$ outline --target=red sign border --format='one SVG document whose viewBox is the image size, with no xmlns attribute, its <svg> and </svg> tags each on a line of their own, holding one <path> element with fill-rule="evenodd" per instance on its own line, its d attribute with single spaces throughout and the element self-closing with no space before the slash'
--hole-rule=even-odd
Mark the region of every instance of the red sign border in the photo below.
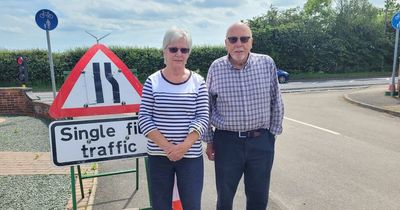
<svg viewBox="0 0 400 210">
<path fill-rule="evenodd" d="M 65 102 L 82 72 L 86 66 L 97 52 L 97 51 L 101 50 L 121 71 L 140 96 L 142 95 L 142 90 L 143 86 L 136 77 L 132 74 L 127 66 L 108 48 L 104 45 L 100 44 L 95 44 L 87 51 L 77 63 L 64 83 L 60 89 L 56 97 L 49 110 L 49 115 L 54 118 L 72 117 L 85 116 L 98 115 L 119 114 L 126 113 L 139 112 L 139 108 L 140 104 L 134 104 L 114 106 L 93 107 L 69 108 L 62 108 Z"/>
</svg>

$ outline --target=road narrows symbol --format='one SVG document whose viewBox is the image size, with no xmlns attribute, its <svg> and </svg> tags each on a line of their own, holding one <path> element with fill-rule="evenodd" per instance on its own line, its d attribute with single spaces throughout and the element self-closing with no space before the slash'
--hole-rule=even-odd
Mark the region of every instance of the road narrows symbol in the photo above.
<svg viewBox="0 0 400 210">
<path fill-rule="evenodd" d="M 107 79 L 110 83 L 112 85 L 113 99 L 114 103 L 120 103 L 120 94 L 118 82 L 116 80 L 113 76 L 111 70 L 111 63 L 107 62 L 108 63 L 104 63 L 105 73 Z"/>
</svg>

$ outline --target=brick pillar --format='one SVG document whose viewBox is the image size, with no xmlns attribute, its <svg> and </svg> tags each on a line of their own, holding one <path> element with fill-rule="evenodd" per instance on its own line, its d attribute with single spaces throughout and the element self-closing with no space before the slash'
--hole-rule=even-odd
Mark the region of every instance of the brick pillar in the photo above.
<svg viewBox="0 0 400 210">
<path fill-rule="evenodd" d="M 38 102 L 34 102 L 27 96 L 26 92 L 31 90 L 31 88 L 15 87 L 9 87 L 5 88 L 0 88 L 0 114 L 5 115 L 26 115 L 31 116 L 42 117 L 51 119 L 48 113 L 49 106 L 50 105 Z"/>
</svg>

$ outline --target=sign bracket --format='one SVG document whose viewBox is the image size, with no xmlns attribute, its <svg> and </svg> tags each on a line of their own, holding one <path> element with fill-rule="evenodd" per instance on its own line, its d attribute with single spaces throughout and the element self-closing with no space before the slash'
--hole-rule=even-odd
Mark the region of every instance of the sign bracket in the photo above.
<svg viewBox="0 0 400 210">
<path fill-rule="evenodd" d="M 86 179 L 100 177 L 117 175 L 131 173 L 135 173 L 136 182 L 135 189 L 136 192 L 139 188 L 139 158 L 135 158 L 135 160 L 136 168 L 111 172 L 101 173 L 90 175 L 82 175 L 80 165 L 77 165 L 78 178 L 81 195 L 81 199 L 84 199 L 83 179 Z M 77 210 L 76 186 L 75 171 L 74 166 L 71 166 L 70 169 L 71 182 L 72 202 L 73 210 Z M 150 192 L 150 181 L 147 175 L 148 191 L 148 193 L 150 205 L 150 207 L 142 208 L 139 209 L 141 210 L 151 210 L 152 208 L 152 200 Z M 149 174 L 148 167 L 148 162 L 147 157 L 144 157 L 146 170 L 146 174 Z"/>
</svg>

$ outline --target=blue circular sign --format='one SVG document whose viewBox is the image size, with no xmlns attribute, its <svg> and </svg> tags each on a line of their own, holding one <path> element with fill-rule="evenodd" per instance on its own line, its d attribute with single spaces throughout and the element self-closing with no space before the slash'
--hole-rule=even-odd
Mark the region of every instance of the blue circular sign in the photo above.
<svg viewBox="0 0 400 210">
<path fill-rule="evenodd" d="M 400 29 L 400 12 L 397 12 L 392 18 L 391 24 L 394 29 Z"/>
<path fill-rule="evenodd" d="M 55 13 L 50 10 L 46 9 L 41 9 L 43 10 L 40 10 L 36 13 L 35 20 L 37 24 L 41 29 L 46 30 L 51 30 L 55 29 L 58 24 L 58 20 L 56 15 L 55 14 Z"/>
</svg>

